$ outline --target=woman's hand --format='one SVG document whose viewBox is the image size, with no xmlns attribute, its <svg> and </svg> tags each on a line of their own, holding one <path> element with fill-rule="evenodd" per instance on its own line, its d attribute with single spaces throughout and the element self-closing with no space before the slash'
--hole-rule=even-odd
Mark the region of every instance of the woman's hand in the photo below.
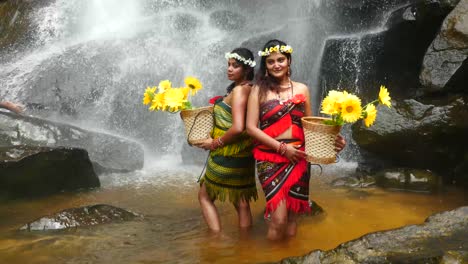
<svg viewBox="0 0 468 264">
<path fill-rule="evenodd" d="M 211 150 L 213 140 L 214 139 L 210 137 L 210 138 L 204 140 L 204 141 L 197 143 L 193 144 L 193 146 L 204 149 L 205 150 Z"/>
<path fill-rule="evenodd" d="M 343 136 L 341 135 L 337 135 L 337 137 L 335 139 L 335 151 L 339 152 L 343 150 L 346 144 L 346 142 Z"/>
<path fill-rule="evenodd" d="M 23 112 L 23 108 L 24 108 L 22 105 L 16 104 L 13 103 L 8 101 L 3 101 L 5 102 L 0 102 L 0 108 L 4 108 L 17 114 L 21 114 Z"/>
<path fill-rule="evenodd" d="M 285 157 L 289 159 L 292 163 L 296 163 L 300 160 L 306 157 L 306 153 L 303 151 L 298 149 L 302 146 L 300 145 L 287 145 L 286 150 L 286 151 L 284 154 Z"/>
</svg>

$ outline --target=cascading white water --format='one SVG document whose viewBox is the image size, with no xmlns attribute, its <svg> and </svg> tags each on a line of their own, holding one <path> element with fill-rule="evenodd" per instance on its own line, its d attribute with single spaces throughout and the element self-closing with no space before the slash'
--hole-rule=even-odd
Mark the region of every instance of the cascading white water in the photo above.
<svg viewBox="0 0 468 264">
<path fill-rule="evenodd" d="M 293 61 L 293 78 L 310 85 L 316 110 L 320 96 L 320 91 L 317 86 L 320 57 L 325 39 L 336 31 L 328 13 L 333 11 L 320 0 L 287 2 L 278 0 L 266 2 L 261 0 L 251 1 L 227 1 L 129 0 L 116 2 L 111 0 L 56 0 L 30 14 L 35 34 L 29 49 L 0 66 L 1 97 L 40 107 L 28 109 L 29 113 L 72 123 L 85 128 L 127 136 L 144 144 L 150 153 L 161 154 L 178 152 L 184 139 L 182 123 L 177 115 L 149 112 L 141 102 L 143 92 L 146 87 L 157 85 L 160 80 L 167 79 L 172 81 L 174 86 L 182 85 L 184 76 L 191 75 L 201 78 L 204 88 L 194 99 L 194 106 L 203 106 L 209 97 L 221 94 L 229 83 L 225 75 L 225 62 L 223 54 L 244 43 L 256 53 L 268 39 L 275 38 L 284 40 L 294 48 Z"/>
</svg>

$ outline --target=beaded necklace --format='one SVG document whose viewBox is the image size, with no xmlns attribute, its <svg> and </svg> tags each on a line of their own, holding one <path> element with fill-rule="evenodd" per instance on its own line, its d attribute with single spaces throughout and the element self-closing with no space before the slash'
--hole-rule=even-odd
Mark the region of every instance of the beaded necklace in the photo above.
<svg viewBox="0 0 468 264">
<path fill-rule="evenodd" d="M 277 93 L 277 98 L 280 104 L 281 105 L 282 105 L 293 97 L 293 87 L 292 82 L 293 81 L 289 80 L 289 86 L 286 88 L 283 89 L 291 89 L 291 93 L 289 94 L 288 94 L 287 98 L 283 99 L 281 97 L 279 91 L 275 92 Z"/>
</svg>

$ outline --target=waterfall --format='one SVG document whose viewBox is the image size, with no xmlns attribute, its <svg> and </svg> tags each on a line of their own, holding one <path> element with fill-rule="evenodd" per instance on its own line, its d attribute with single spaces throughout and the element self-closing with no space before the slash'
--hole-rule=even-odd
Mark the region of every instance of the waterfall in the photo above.
<svg viewBox="0 0 468 264">
<path fill-rule="evenodd" d="M 341 1 L 304 0 L 289 2 L 277 0 L 266 2 L 261 0 L 249 1 L 226 1 L 135 0 L 116 1 L 110 0 L 52 0 L 47 4 L 40 5 L 29 14 L 30 28 L 34 35 L 27 48 L 0 63 L 0 97 L 27 105 L 27 113 L 74 124 L 89 129 L 125 136 L 141 142 L 152 154 L 164 154 L 180 150 L 184 138 L 182 122 L 177 114 L 150 112 L 142 104 L 142 95 L 146 87 L 157 85 L 160 80 L 167 79 L 172 81 L 174 86 L 182 85 L 184 76 L 192 75 L 199 78 L 204 86 L 192 103 L 196 106 L 206 105 L 207 99 L 215 95 L 223 94 L 228 82 L 225 73 L 224 53 L 243 44 L 256 53 L 268 39 L 275 38 L 284 40 L 294 48 L 293 61 L 293 78 L 309 85 L 314 101 L 315 113 L 319 103 L 321 91 L 317 85 L 324 40 L 343 31 L 336 25 L 348 19 L 337 13 L 341 7 Z M 359 40 L 350 44 L 352 51 L 343 54 L 359 54 Z M 351 60 L 359 71 L 358 55 L 354 57 L 343 57 L 344 61 Z M 348 31 L 366 30 L 360 21 L 357 28 Z M 383 12 L 379 12 L 372 21 L 380 21 Z M 348 6 L 359 10 L 359 1 Z M 394 5 L 385 1 L 382 6 Z M 355 77 L 357 82 L 359 75 L 358 70 Z"/>
</svg>

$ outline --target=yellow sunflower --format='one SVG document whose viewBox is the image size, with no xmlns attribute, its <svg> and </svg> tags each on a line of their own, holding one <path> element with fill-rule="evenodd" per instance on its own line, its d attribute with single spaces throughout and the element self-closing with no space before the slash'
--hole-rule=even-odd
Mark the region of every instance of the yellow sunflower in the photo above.
<svg viewBox="0 0 468 264">
<path fill-rule="evenodd" d="M 367 105 L 364 111 L 365 113 L 364 123 L 366 127 L 370 127 L 375 121 L 376 119 L 377 113 L 376 106 L 375 108 L 374 104 L 370 104 L 368 105 Z"/>
<path fill-rule="evenodd" d="M 182 91 L 184 95 L 184 99 L 183 97 L 184 100 L 188 100 L 188 96 L 191 89 L 188 87 L 183 87 L 179 89 L 183 90 Z"/>
<path fill-rule="evenodd" d="M 159 94 L 155 94 L 150 107 L 149 110 L 153 111 L 156 110 L 160 110 L 164 111 L 165 100 L 164 95 L 163 93 L 157 93 Z"/>
<path fill-rule="evenodd" d="M 182 89 L 178 89 L 172 88 L 165 91 L 164 96 L 165 107 L 167 107 L 170 112 L 174 112 L 180 110 L 186 100 L 184 100 L 184 93 Z"/>
<path fill-rule="evenodd" d="M 198 90 L 202 89 L 202 85 L 200 81 L 197 78 L 189 76 L 190 77 L 185 78 L 184 83 L 185 81 L 186 86 L 190 88 L 191 94 L 191 95 L 195 95 L 196 94 Z"/>
<path fill-rule="evenodd" d="M 159 90 L 158 88 L 158 94 L 163 93 L 167 90 L 171 88 L 171 82 L 168 80 L 163 80 L 162 82 L 161 80 L 158 86 Z"/>
<path fill-rule="evenodd" d="M 331 90 L 322 102 L 322 109 L 321 113 L 332 115 L 338 114 L 340 112 L 341 108 L 341 102 L 343 101 L 344 97 L 344 93 L 339 91 Z"/>
<path fill-rule="evenodd" d="M 148 105 L 153 99 L 154 95 L 155 95 L 156 87 L 150 88 L 152 87 L 147 87 L 144 94 L 143 103 L 144 105 Z"/>
<path fill-rule="evenodd" d="M 380 86 L 379 97 L 379 103 L 385 105 L 390 108 L 391 106 L 391 97 L 389 96 L 389 92 L 388 92 L 386 87 L 383 85 Z"/>
<path fill-rule="evenodd" d="M 361 118 L 361 114 L 362 110 L 361 103 L 360 99 L 356 96 L 352 94 L 346 94 L 341 104 L 341 113 L 342 117 L 345 122 L 352 123 L 356 121 Z"/>
</svg>

